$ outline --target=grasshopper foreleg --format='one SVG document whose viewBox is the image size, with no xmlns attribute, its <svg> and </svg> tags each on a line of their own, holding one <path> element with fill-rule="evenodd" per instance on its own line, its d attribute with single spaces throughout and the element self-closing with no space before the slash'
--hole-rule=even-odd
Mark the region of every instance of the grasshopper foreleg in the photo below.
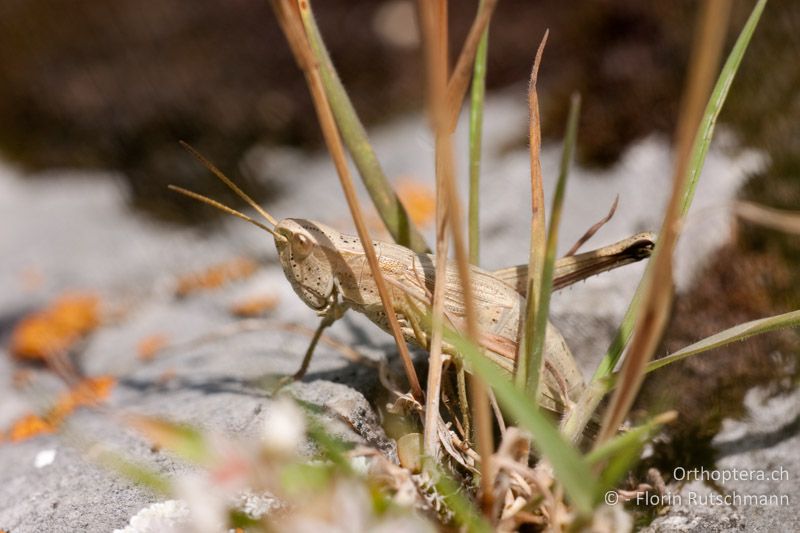
<svg viewBox="0 0 800 533">
<path fill-rule="evenodd" d="M 282 387 L 292 382 L 301 380 L 305 376 L 317 345 L 325 329 L 330 326 L 343 315 L 348 308 L 339 302 L 336 290 L 330 294 L 328 305 L 318 313 L 322 319 L 314 334 L 306 351 L 300 367 L 292 376 L 288 376 L 281 381 L 279 387 Z"/>
<path fill-rule="evenodd" d="M 336 318 L 331 314 L 326 314 L 323 317 L 312 338 L 310 343 L 306 351 L 300 367 L 289 379 L 292 381 L 298 381 L 302 379 L 306 373 L 315 349 L 324 330 L 335 322 Z"/>
</svg>

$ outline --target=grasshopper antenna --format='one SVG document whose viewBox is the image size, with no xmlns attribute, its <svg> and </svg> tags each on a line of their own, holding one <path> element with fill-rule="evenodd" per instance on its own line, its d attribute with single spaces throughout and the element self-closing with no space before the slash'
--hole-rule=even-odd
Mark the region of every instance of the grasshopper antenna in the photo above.
<svg viewBox="0 0 800 533">
<path fill-rule="evenodd" d="M 168 185 L 169 189 L 184 195 L 195 200 L 205 203 L 222 211 L 242 219 L 266 231 L 271 234 L 277 239 L 286 241 L 285 237 L 277 233 L 271 228 L 238 211 L 231 208 L 215 200 L 189 190 L 173 185 Z"/>
<path fill-rule="evenodd" d="M 184 141 L 180 140 L 179 144 L 193 156 L 219 179 L 235 193 L 258 212 L 263 217 L 274 226 L 278 224 L 277 220 L 262 208 L 251 198 L 245 193 L 230 179 L 220 170 L 190 145 Z"/>
</svg>

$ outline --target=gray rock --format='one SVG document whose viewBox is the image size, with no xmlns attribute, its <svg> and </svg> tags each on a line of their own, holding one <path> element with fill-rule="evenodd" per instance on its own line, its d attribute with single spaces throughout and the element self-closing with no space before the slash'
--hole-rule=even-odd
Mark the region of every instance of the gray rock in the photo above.
<svg viewBox="0 0 800 533">
<path fill-rule="evenodd" d="M 725 420 L 721 432 L 712 440 L 718 459 L 714 468 L 703 471 L 690 471 L 676 470 L 674 477 L 688 481 L 684 485 L 674 484 L 668 486 L 668 502 L 672 504 L 665 515 L 656 519 L 646 530 L 651 533 L 672 531 L 729 533 L 742 531 L 755 532 L 800 531 L 800 516 L 797 498 L 800 493 L 800 457 L 797 453 L 800 442 L 800 391 L 769 399 L 763 389 L 751 389 L 745 400 L 749 415 L 743 420 Z"/>
</svg>

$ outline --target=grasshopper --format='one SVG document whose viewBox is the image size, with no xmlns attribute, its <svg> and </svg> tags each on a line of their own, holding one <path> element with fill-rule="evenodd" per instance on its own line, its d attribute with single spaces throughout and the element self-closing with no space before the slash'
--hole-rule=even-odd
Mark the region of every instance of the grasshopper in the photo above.
<svg viewBox="0 0 800 533">
<path fill-rule="evenodd" d="M 326 225 L 307 219 L 289 218 L 278 221 L 263 209 L 211 163 L 186 144 L 188 150 L 228 187 L 264 217 L 272 228 L 214 200 L 171 184 L 170 189 L 247 221 L 272 235 L 285 276 L 303 302 L 322 317 L 298 371 L 291 378 L 295 380 L 303 378 L 322 332 L 349 309 L 363 314 L 388 333 L 389 324 L 365 255 L 362 243 L 358 237 L 344 234 Z M 490 272 L 472 265 L 471 280 L 480 329 L 479 343 L 485 355 L 505 371 L 513 373 L 525 305 L 527 278 L 527 264 Z M 372 241 L 382 273 L 389 284 L 393 305 L 405 339 L 425 349 L 429 348 L 430 334 L 420 309 L 412 300 L 429 304 L 435 281 L 435 255 L 418 253 L 394 243 Z M 545 342 L 544 365 L 539 402 L 543 408 L 562 414 L 584 389 L 584 380 L 562 336 L 555 326 L 548 323 Z M 654 242 L 653 234 L 642 233 L 606 247 L 558 260 L 555 266 L 554 288 L 558 289 L 593 275 L 646 258 L 650 255 Z M 446 269 L 444 315 L 454 329 L 464 332 L 464 298 L 455 263 L 449 260 Z M 445 342 L 442 351 L 452 357 L 458 356 L 454 348 Z"/>
</svg>

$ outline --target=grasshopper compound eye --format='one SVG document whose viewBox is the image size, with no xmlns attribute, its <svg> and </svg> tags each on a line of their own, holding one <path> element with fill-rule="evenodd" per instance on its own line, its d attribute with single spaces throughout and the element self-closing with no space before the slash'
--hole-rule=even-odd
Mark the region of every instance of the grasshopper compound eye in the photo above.
<svg viewBox="0 0 800 533">
<path fill-rule="evenodd" d="M 292 254 L 292 258 L 296 260 L 301 260 L 308 256 L 311 251 L 313 244 L 307 236 L 296 232 L 292 238 L 291 244 Z"/>
</svg>

